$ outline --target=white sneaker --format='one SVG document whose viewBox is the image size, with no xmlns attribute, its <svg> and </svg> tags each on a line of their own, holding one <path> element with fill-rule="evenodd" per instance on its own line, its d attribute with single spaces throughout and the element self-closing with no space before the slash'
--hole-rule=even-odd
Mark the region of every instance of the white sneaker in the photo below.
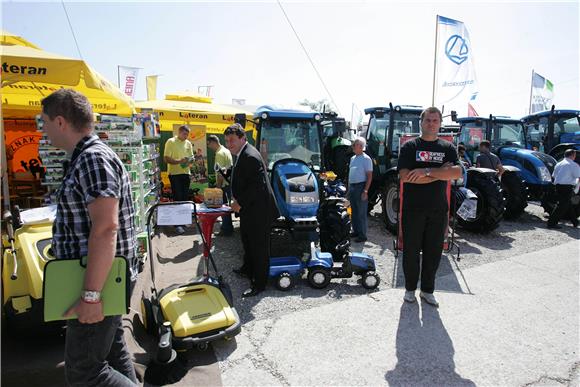
<svg viewBox="0 0 580 387">
<path fill-rule="evenodd" d="M 426 302 L 431 305 L 435 307 L 439 307 L 439 304 L 432 293 L 426 293 L 421 291 L 420 293 L 420 297 Z"/>
<path fill-rule="evenodd" d="M 412 303 L 416 302 L 416 300 L 415 291 L 410 291 L 406 290 L 405 293 L 404 298 L 403 298 L 405 302 Z"/>
</svg>

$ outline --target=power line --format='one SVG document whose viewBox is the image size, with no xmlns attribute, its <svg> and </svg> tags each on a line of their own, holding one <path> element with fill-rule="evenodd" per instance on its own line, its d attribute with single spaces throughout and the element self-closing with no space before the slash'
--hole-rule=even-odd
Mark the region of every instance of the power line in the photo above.
<svg viewBox="0 0 580 387">
<path fill-rule="evenodd" d="M 80 48 L 77 41 L 76 36 L 69 17 L 67 10 L 64 3 L 64 0 L 61 0 L 61 3 L 64 11 L 74 40 L 79 56 L 81 60 L 85 60 L 84 59 L 81 53 Z"/>
<path fill-rule="evenodd" d="M 333 104 L 337 110 L 340 116 L 342 115 L 339 108 L 327 86 L 318 70 L 315 65 L 308 52 L 306 48 L 302 42 L 298 34 L 283 7 L 280 0 L 276 0 L 287 21 L 303 50 L 314 70 L 316 74 L 330 98 Z"/>
</svg>

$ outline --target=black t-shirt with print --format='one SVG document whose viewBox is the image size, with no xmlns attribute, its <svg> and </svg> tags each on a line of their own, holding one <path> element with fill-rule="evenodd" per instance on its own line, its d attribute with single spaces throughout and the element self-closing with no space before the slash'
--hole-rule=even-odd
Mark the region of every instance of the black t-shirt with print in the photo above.
<svg viewBox="0 0 580 387">
<path fill-rule="evenodd" d="M 440 139 L 433 141 L 426 141 L 419 137 L 406 143 L 400 148 L 397 170 L 405 169 L 412 170 L 418 168 L 438 168 L 447 162 L 457 165 L 458 161 L 457 152 L 453 144 L 447 141 Z M 420 184 L 404 183 L 403 204 L 403 209 L 434 210 L 444 210 L 448 209 L 448 202 L 445 194 L 447 182 L 438 180 L 431 183 L 425 184 Z"/>
</svg>

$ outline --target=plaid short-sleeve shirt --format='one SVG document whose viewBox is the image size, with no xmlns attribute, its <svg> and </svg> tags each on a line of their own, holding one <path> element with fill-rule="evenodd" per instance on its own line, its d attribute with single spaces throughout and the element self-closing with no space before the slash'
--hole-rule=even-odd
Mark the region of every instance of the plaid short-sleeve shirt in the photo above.
<svg viewBox="0 0 580 387">
<path fill-rule="evenodd" d="M 69 166 L 57 195 L 57 207 L 56 218 L 53 225 L 53 239 L 52 243 L 55 256 L 60 259 L 75 259 L 88 255 L 88 241 L 91 228 L 88 205 L 98 197 L 113 197 L 119 199 L 118 225 L 116 247 L 116 255 L 126 257 L 131 263 L 131 274 L 134 279 L 137 273 L 136 250 L 136 238 L 134 224 L 134 214 L 129 177 L 119 157 L 96 136 L 92 135 L 83 138 L 77 145 L 72 155 Z"/>
</svg>

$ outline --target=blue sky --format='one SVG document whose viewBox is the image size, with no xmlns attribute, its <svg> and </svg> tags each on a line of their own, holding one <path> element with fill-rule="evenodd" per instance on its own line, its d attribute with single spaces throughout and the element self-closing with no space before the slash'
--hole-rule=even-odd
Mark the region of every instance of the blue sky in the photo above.
<svg viewBox="0 0 580 387">
<path fill-rule="evenodd" d="M 141 67 L 141 78 L 137 87 L 137 99 L 145 99 L 144 75 L 159 74 L 158 97 L 172 92 L 197 89 L 199 85 L 213 85 L 212 96 L 215 102 L 231 103 L 232 98 L 246 99 L 248 105 L 273 104 L 293 105 L 306 98 L 311 100 L 334 99 L 343 116 L 350 119 L 353 103 L 358 110 L 390 103 L 427 106 L 431 102 L 435 29 L 435 19 L 437 14 L 465 22 L 470 33 L 479 88 L 477 109 L 480 115 L 494 114 L 520 116 L 527 113 L 532 69 L 554 82 L 554 103 L 561 108 L 580 108 L 579 47 L 579 1 L 542 2 L 534 1 L 445 1 L 282 1 L 284 8 L 332 95 L 328 95 L 299 44 L 276 1 L 180 2 L 165 3 L 145 2 L 64 2 L 84 60 L 106 77 L 116 83 L 118 65 Z M 71 57 L 80 57 L 61 2 L 2 1 L 1 16 L 2 28 L 25 38 L 48 51 Z"/>
</svg>

